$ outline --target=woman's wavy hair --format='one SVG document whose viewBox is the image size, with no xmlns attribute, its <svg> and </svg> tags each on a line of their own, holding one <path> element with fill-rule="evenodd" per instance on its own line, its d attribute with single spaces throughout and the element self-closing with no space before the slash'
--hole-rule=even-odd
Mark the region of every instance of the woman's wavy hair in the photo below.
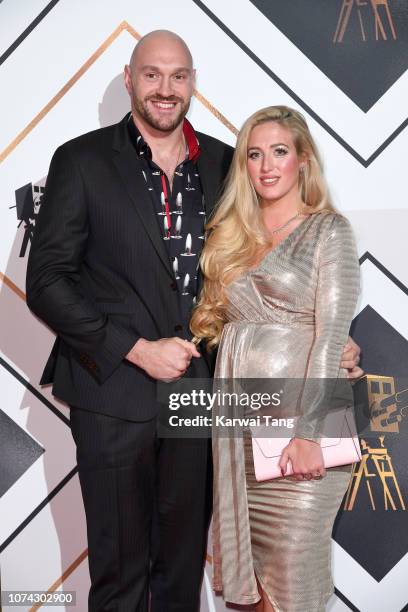
<svg viewBox="0 0 408 612">
<path fill-rule="evenodd" d="M 222 195 L 206 227 L 207 237 L 200 261 L 204 282 L 198 303 L 193 312 L 190 327 L 196 339 L 207 339 L 207 348 L 211 349 L 218 344 L 226 318 L 227 297 L 225 289 L 234 280 L 246 272 L 254 265 L 263 251 L 270 248 L 271 242 L 266 233 L 262 222 L 257 194 L 250 180 L 247 168 L 247 154 L 249 137 L 254 127 L 267 122 L 273 121 L 288 129 L 292 135 L 298 156 L 305 164 L 299 175 L 299 189 L 303 205 L 299 212 L 310 214 L 325 210 L 333 210 L 323 172 L 319 154 L 304 117 L 297 111 L 285 106 L 271 106 L 258 111 L 248 118 L 240 130 L 231 166 L 227 177 Z"/>
</svg>

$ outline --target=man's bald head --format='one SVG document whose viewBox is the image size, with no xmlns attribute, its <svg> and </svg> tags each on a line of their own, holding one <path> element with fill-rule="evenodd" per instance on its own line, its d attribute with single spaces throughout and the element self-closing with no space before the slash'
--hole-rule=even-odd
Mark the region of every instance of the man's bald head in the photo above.
<svg viewBox="0 0 408 612">
<path fill-rule="evenodd" d="M 193 61 L 191 53 L 185 41 L 177 34 L 168 30 L 155 30 L 142 37 L 136 45 L 132 53 L 129 64 L 130 70 L 133 73 L 140 60 L 142 60 L 145 56 L 147 57 L 151 56 L 152 52 L 156 52 L 160 49 L 172 50 L 181 57 L 184 55 L 185 57 L 184 61 L 186 66 L 191 70 L 193 69 Z"/>
<path fill-rule="evenodd" d="M 184 40 L 174 33 L 166 30 L 158 30 L 149 33 L 140 39 L 132 54 L 129 65 L 125 67 L 125 84 L 131 98 L 134 119 L 140 123 L 163 132 L 170 132 L 176 129 L 180 125 L 188 110 L 195 85 L 195 71 L 193 67 L 192 56 Z"/>
</svg>

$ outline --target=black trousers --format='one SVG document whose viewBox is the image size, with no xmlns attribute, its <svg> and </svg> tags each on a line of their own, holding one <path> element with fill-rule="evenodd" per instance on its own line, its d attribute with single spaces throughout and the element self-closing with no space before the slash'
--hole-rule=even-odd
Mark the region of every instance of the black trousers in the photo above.
<svg viewBox="0 0 408 612">
<path fill-rule="evenodd" d="M 206 550 L 207 532 L 211 514 L 212 498 L 212 476 L 210 442 L 204 439 L 159 439 L 156 434 L 156 421 L 132 422 L 76 408 L 71 408 L 71 430 L 76 444 L 79 475 L 86 516 L 91 584 L 89 596 L 89 612 L 147 612 L 150 603 L 150 612 L 195 612 L 199 610 L 200 593 Z"/>
</svg>

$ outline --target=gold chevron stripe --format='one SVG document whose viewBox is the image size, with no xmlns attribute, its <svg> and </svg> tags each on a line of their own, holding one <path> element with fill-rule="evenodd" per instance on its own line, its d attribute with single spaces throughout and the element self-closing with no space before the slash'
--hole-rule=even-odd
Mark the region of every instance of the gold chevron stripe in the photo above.
<svg viewBox="0 0 408 612">
<path fill-rule="evenodd" d="M 10 154 L 54 107 L 62 98 L 108 48 L 125 29 L 135 38 L 138 40 L 142 37 L 127 21 L 122 21 L 116 29 L 112 33 L 71 78 L 33 119 L 9 144 L 0 154 L 0 163 L 2 163 Z M 220 112 L 201 94 L 195 89 L 194 94 L 201 103 L 220 121 L 236 136 L 238 131 L 221 112 Z"/>
<path fill-rule="evenodd" d="M 125 24 L 125 28 L 132 36 L 138 40 L 140 40 L 141 36 L 127 21 L 124 21 L 123 24 Z"/>
<path fill-rule="evenodd" d="M 83 75 L 107 49 L 127 26 L 127 22 L 122 22 L 81 67 L 73 76 L 35 117 L 0 154 L 0 163 L 4 161 L 8 156 L 50 111 Z"/>
<path fill-rule="evenodd" d="M 4 274 L 0 271 L 0 282 L 4 283 L 7 287 L 13 291 L 16 295 L 24 301 L 26 301 L 26 294 L 10 279 Z"/>
<path fill-rule="evenodd" d="M 194 90 L 194 94 L 199 101 L 222 123 L 236 136 L 238 135 L 238 130 L 226 117 L 207 100 L 203 95 L 196 90 Z"/>
<path fill-rule="evenodd" d="M 86 558 L 88 554 L 88 549 L 85 549 L 78 557 L 65 571 L 49 588 L 46 593 L 54 593 L 73 572 L 82 562 Z M 30 608 L 28 612 L 35 612 L 40 609 L 44 604 L 40 603 Z"/>
</svg>

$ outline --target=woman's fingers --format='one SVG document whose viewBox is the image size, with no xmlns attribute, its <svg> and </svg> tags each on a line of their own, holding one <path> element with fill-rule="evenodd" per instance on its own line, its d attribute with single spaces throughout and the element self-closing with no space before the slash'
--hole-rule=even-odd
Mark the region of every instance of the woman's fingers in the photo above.
<svg viewBox="0 0 408 612">
<path fill-rule="evenodd" d="M 326 470 L 323 463 L 323 458 L 321 450 L 319 446 L 317 455 L 316 443 L 311 441 L 297 441 L 294 438 L 283 450 L 279 462 L 282 476 L 286 476 L 288 461 L 291 464 L 293 476 L 296 480 L 300 481 L 304 480 L 321 479 L 326 475 Z"/>
<path fill-rule="evenodd" d="M 320 480 L 326 476 L 326 470 L 324 466 L 321 467 L 312 469 L 309 471 L 305 471 L 301 474 L 302 478 L 302 479 L 309 480 L 313 479 L 316 480 Z"/>
<path fill-rule="evenodd" d="M 359 379 L 363 376 L 364 376 L 364 372 L 361 367 L 357 366 L 355 366 L 355 367 L 347 372 L 347 378 L 353 381 L 357 381 Z"/>
<path fill-rule="evenodd" d="M 293 474 L 298 480 L 302 480 L 321 479 L 326 476 L 326 470 L 323 465 L 319 466 L 314 465 L 314 466 L 307 465 L 307 463 L 301 464 L 296 460 L 291 458 L 292 463 L 293 467 Z"/>
</svg>

